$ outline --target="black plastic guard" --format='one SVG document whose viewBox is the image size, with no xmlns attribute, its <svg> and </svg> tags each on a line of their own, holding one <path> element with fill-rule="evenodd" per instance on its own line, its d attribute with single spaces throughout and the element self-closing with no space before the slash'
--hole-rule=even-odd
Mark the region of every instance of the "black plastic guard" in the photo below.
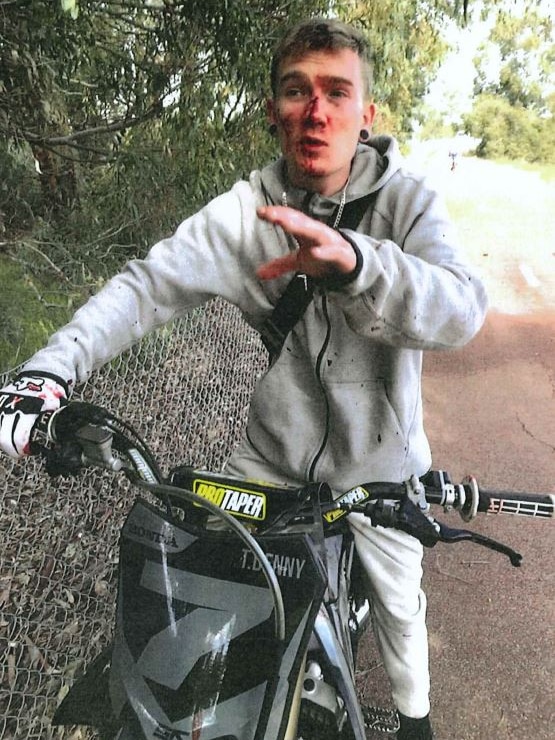
<svg viewBox="0 0 555 740">
<path fill-rule="evenodd" d="M 111 712 L 109 693 L 109 674 L 111 659 L 111 645 L 103 650 L 89 666 L 85 674 L 76 681 L 57 709 L 52 719 L 52 725 L 83 725 L 101 728 L 106 732 L 113 734 L 116 730 L 116 723 Z"/>
</svg>

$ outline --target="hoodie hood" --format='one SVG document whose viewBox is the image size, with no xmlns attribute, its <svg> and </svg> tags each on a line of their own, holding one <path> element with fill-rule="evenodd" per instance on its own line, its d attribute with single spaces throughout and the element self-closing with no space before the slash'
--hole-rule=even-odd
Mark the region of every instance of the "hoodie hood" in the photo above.
<svg viewBox="0 0 555 740">
<path fill-rule="evenodd" d="M 351 202 L 379 189 L 401 168 L 401 156 L 396 140 L 388 135 L 373 136 L 366 144 L 359 144 L 352 162 L 351 171 L 346 197 L 346 202 Z M 288 205 L 319 218 L 327 218 L 334 210 L 342 198 L 342 190 L 328 197 L 292 186 L 287 179 L 287 167 L 284 158 L 280 158 L 263 169 L 260 174 L 261 184 L 269 203 L 283 205 L 285 193 Z"/>
</svg>

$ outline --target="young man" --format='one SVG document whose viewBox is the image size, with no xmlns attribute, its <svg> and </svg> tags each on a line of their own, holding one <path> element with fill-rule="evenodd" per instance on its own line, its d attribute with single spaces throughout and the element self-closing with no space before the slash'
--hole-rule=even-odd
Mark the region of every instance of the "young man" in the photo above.
<svg viewBox="0 0 555 740">
<path fill-rule="evenodd" d="M 133 261 L 94 297 L 26 363 L 20 376 L 0 394 L 0 447 L 13 457 L 29 452 L 29 437 L 42 412 L 60 406 L 74 384 L 85 381 L 90 373 L 148 332 L 217 294 L 239 306 L 250 325 L 261 328 L 295 271 L 315 278 L 315 296 L 253 393 L 246 436 L 226 467 L 233 474 L 297 485 L 312 480 L 326 480 L 339 492 L 366 480 L 401 481 L 427 472 L 432 459 L 422 423 L 421 380 L 422 350 L 461 347 L 480 329 L 487 304 L 481 282 L 463 261 L 439 198 L 423 179 L 405 171 L 394 139 L 369 136 L 375 112 L 371 97 L 372 72 L 366 40 L 354 29 L 334 21 L 315 19 L 291 29 L 276 51 L 272 64 L 273 96 L 267 107 L 271 125 L 284 156 L 214 200 L 180 225 L 173 236 L 154 245 L 145 260 Z M 363 516 L 351 516 L 351 525 L 366 573 L 373 606 L 374 625 L 401 719 L 400 739 L 433 737 L 429 720 L 429 682 L 424 593 L 420 590 L 422 549 L 417 540 L 399 531 L 372 527 Z M 350 211 L 350 228 L 345 228 L 345 214 Z M 353 225 L 353 208 L 359 213 Z"/>
</svg>

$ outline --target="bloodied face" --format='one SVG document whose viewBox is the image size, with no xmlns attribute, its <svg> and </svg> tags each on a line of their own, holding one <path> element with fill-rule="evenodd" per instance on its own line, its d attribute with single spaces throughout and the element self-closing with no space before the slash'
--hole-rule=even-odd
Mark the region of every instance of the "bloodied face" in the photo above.
<svg viewBox="0 0 555 740">
<path fill-rule="evenodd" d="M 350 49 L 309 51 L 300 56 L 286 57 L 280 64 L 275 96 L 268 104 L 270 122 L 276 125 L 281 148 L 287 164 L 288 176 L 293 185 L 328 195 L 339 192 L 347 180 L 361 129 L 370 129 L 375 113 L 374 105 L 366 100 L 362 69 L 362 61 L 356 52 Z"/>
</svg>

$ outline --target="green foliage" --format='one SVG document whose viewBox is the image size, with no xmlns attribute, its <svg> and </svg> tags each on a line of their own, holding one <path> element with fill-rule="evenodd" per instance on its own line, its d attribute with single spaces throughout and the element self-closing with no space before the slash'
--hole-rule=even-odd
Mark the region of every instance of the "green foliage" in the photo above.
<svg viewBox="0 0 555 740">
<path fill-rule="evenodd" d="M 225 126 L 223 121 L 210 121 L 201 127 L 179 115 L 129 132 L 122 143 L 118 158 L 110 167 L 98 168 L 87 188 L 87 203 L 70 213 L 62 225 L 58 221 L 58 229 L 62 229 L 64 241 L 81 240 L 84 233 L 92 230 L 105 244 L 104 267 L 107 272 L 113 271 L 115 263 L 142 253 L 154 242 L 173 231 L 179 222 L 202 206 L 206 201 L 229 188 L 237 179 L 247 176 L 255 164 L 267 161 L 273 152 L 274 142 L 266 135 L 264 121 L 259 113 L 251 120 L 242 118 L 243 126 Z M 94 259 L 94 250 L 89 255 L 81 249 L 78 262 L 91 266 Z"/>
<path fill-rule="evenodd" d="M 22 0 L 0 17 L 0 76 L 3 94 L 0 98 L 0 132 L 7 140 L 27 142 L 40 166 L 42 190 L 46 209 L 64 210 L 75 205 L 83 191 L 82 183 L 96 167 L 110 167 L 120 156 L 123 141 L 134 129 L 173 119 L 189 129 L 188 149 L 194 151 L 207 134 L 206 126 L 223 121 L 227 129 L 238 118 L 252 120 L 253 112 L 261 107 L 270 50 L 285 21 L 324 10 L 324 0 L 304 0 L 293 5 L 285 0 L 236 0 L 232 2 L 190 0 L 138 3 L 134 0 L 80 0 L 78 17 L 72 20 L 69 12 L 76 5 Z"/>
<path fill-rule="evenodd" d="M 45 342 L 54 330 L 69 317 L 74 307 L 73 302 L 77 295 L 75 291 L 60 290 L 60 284 L 53 275 L 43 275 L 38 279 L 19 265 L 0 254 L 0 314 L 2 318 L 0 325 L 0 372 L 14 368 Z"/>
<path fill-rule="evenodd" d="M 344 5 L 340 12 L 346 20 L 360 25 L 367 32 L 375 57 L 375 97 L 378 109 L 382 108 L 382 120 L 378 121 L 377 130 L 391 132 L 402 138 L 410 133 L 414 112 L 425 92 L 430 81 L 434 76 L 447 48 L 441 34 L 441 22 L 453 12 L 451 4 L 424 0 L 384 0 L 378 3 L 371 0 L 355 0 Z"/>
<path fill-rule="evenodd" d="M 530 0 L 514 5 L 494 3 L 495 16 L 488 39 L 481 45 L 475 62 L 477 72 L 474 84 L 475 96 L 473 110 L 464 120 L 466 130 L 481 140 L 477 152 L 480 156 L 492 158 L 506 158 L 519 161 L 553 163 L 555 159 L 555 140 L 554 99 L 552 83 L 552 71 L 555 60 L 555 44 L 553 40 L 553 16 L 548 14 L 537 0 Z"/>
<path fill-rule="evenodd" d="M 532 109 L 540 113 L 546 113 L 546 100 L 552 87 L 552 73 L 555 60 L 555 47 L 553 30 L 553 17 L 540 10 L 536 1 L 515 6 L 501 7 L 496 10 L 495 20 L 488 38 L 480 47 L 476 60 L 477 73 L 474 86 L 476 95 L 488 93 L 502 96 L 513 105 Z"/>
<path fill-rule="evenodd" d="M 478 97 L 471 113 L 464 117 L 465 131 L 481 140 L 477 148 L 477 155 L 488 158 L 506 158 L 531 162 L 555 163 L 555 119 L 551 116 L 540 116 L 533 111 L 517 105 L 513 105 L 501 96 L 483 94 Z"/>
<path fill-rule="evenodd" d="M 15 197 L 3 195 L 0 208 L 10 229 L 23 226 L 20 213 L 24 209 L 53 225 L 47 242 L 63 238 L 76 244 L 95 233 L 112 254 L 131 255 L 151 241 L 154 234 L 171 229 L 180 218 L 268 157 L 271 145 L 265 134 L 264 93 L 269 55 L 285 21 L 323 10 L 323 0 L 305 0 L 299 3 L 241 0 L 229 2 L 191 0 L 139 3 L 134 0 L 80 0 L 78 18 L 72 21 L 68 4 L 24 0 L 0 17 L 0 83 L 7 95 L 0 96 L 0 134 L 5 142 L 25 142 L 22 164 L 1 151 L 0 159 L 7 161 L 10 181 L 19 181 L 21 165 L 28 172 L 40 171 L 31 202 L 15 204 Z M 118 236 L 115 245 L 104 244 L 111 234 Z M 39 185 L 39 204 L 34 200 Z"/>
<path fill-rule="evenodd" d="M 273 154 L 273 144 L 265 133 L 264 101 L 270 52 L 285 23 L 329 9 L 324 0 L 304 0 L 298 3 L 269 0 L 172 0 L 144 3 L 133 0 L 82 0 L 78 3 L 22 0 L 0 18 L 0 77 L 7 95 L 0 98 L 0 131 L 8 142 L 24 142 L 19 162 L 5 152 L 9 181 L 19 182 L 22 166 L 29 178 L 38 163 L 38 182 L 1 200 L 8 230 L 25 227 L 24 211 L 52 225 L 46 241 L 78 244 L 95 233 L 104 267 L 106 251 L 117 262 L 142 250 L 160 234 L 171 230 L 178 220 Z M 436 66 L 443 47 L 433 24 L 450 4 L 389 0 L 384 4 L 357 2 L 337 10 L 367 28 L 378 58 L 376 95 L 382 105 L 378 128 L 401 134 L 407 129 L 414 105 L 424 88 L 427 74 Z M 75 260 L 87 262 L 87 250 L 81 249 Z"/>
<path fill-rule="evenodd" d="M 41 319 L 32 325 L 53 327 L 65 314 L 64 295 L 76 304 L 127 259 L 144 253 L 149 245 L 170 232 L 187 215 L 276 154 L 275 143 L 266 132 L 265 100 L 271 51 L 287 24 L 308 16 L 335 12 L 358 22 L 368 32 L 377 57 L 376 96 L 382 112 L 378 128 L 402 134 L 409 129 L 412 112 L 443 52 L 438 22 L 456 6 L 446 0 L 415 0 L 330 3 L 324 0 L 152 0 L 14 0 L 0 16 L 0 164 L 4 178 L 0 190 L 0 229 L 13 280 L 31 280 L 19 293 Z M 6 337 L 19 337 L 21 324 L 32 318 L 9 301 L 2 305 Z M 61 296 L 51 298 L 52 280 L 61 282 Z"/>
</svg>

